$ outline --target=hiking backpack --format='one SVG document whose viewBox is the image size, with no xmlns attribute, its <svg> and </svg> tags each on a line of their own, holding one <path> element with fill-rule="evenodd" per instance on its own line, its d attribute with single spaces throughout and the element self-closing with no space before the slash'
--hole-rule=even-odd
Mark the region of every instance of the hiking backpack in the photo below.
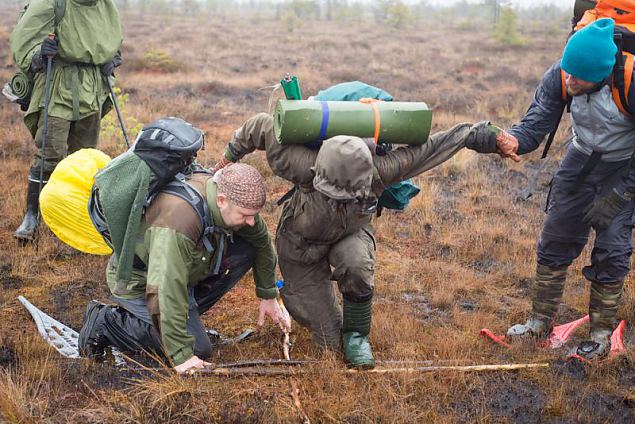
<svg viewBox="0 0 635 424">
<path fill-rule="evenodd" d="M 313 97 L 313 100 L 320 101 L 358 101 L 364 98 L 369 98 L 384 101 L 393 101 L 393 95 L 379 88 L 367 84 L 360 81 L 352 81 L 338 84 L 321 91 Z M 411 199 L 419 193 L 420 189 L 413 183 L 411 178 L 394 184 L 386 188 L 378 200 L 377 205 L 377 216 L 380 216 L 383 208 L 395 210 L 404 210 L 408 205 Z M 392 148 L 392 144 L 380 143 L 376 146 L 376 155 L 381 156 L 387 154 Z M 279 199 L 277 203 L 280 206 L 295 193 L 298 187 L 295 186 Z M 320 140 L 304 145 L 313 150 L 318 150 L 321 146 L 324 140 Z"/>
<path fill-rule="evenodd" d="M 119 262 L 117 281 L 129 281 L 131 273 L 137 236 L 144 211 L 159 193 L 167 193 L 183 199 L 193 208 L 201 222 L 203 229 L 196 243 L 202 243 L 209 252 L 214 249 L 208 237 L 215 231 L 208 205 L 201 193 L 187 183 L 188 176 L 198 173 L 209 173 L 195 162 L 196 153 L 205 146 L 203 132 L 180 118 L 170 117 L 158 120 L 144 127 L 140 133 L 131 149 L 114 159 L 96 175 L 89 204 L 89 213 L 95 227 L 117 255 Z"/>
</svg>

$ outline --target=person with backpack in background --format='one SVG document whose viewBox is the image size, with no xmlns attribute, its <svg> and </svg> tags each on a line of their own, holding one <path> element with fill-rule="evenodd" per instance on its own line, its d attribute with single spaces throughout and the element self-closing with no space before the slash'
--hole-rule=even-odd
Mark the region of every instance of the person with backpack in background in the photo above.
<svg viewBox="0 0 635 424">
<path fill-rule="evenodd" d="M 556 129 L 564 108 L 570 107 L 573 139 L 552 181 L 547 201 L 546 216 L 537 246 L 537 266 L 531 315 L 525 323 L 512 326 L 507 334 L 512 337 L 532 336 L 539 338 L 548 337 L 553 327 L 562 297 L 568 268 L 581 253 L 588 240 L 590 229 L 594 228 L 596 235 L 590 263 L 581 273 L 592 283 L 589 305 L 590 325 L 590 340 L 584 341 L 574 351 L 584 359 L 602 358 L 611 351 L 610 340 L 625 279 L 629 271 L 632 248 L 632 225 L 635 191 L 635 163 L 632 159 L 635 149 L 635 123 L 629 111 L 622 107 L 635 102 L 631 80 L 633 61 L 626 60 L 626 69 L 616 67 L 616 54 L 622 63 L 622 55 L 614 40 L 615 24 L 612 19 L 604 18 L 595 21 L 572 35 L 565 46 L 562 57 L 544 75 L 534 95 L 532 103 L 522 120 L 506 132 L 510 142 L 504 154 L 526 154 L 536 149 L 546 135 Z M 626 93 L 617 93 L 615 71 L 626 75 Z"/>
<path fill-rule="evenodd" d="M 26 110 L 24 121 L 35 141 L 38 150 L 35 154 L 29 171 L 25 216 L 13 236 L 22 241 L 33 240 L 39 221 L 39 193 L 59 161 L 67 155 L 82 148 L 95 147 L 98 140 L 101 118 L 110 110 L 109 87 L 106 78 L 112 78 L 114 69 L 122 63 L 120 52 L 122 36 L 118 12 L 114 0 L 33 0 L 25 9 L 10 37 L 10 46 L 15 63 L 32 85 L 30 98 L 22 99 L 20 104 Z M 49 101 L 45 106 L 45 84 L 50 80 Z M 49 59 L 53 61 L 50 75 L 46 72 Z M 44 127 L 45 115 L 48 121 L 46 132 Z M 44 143 L 43 156 L 39 151 Z"/>
<path fill-rule="evenodd" d="M 373 368 L 375 363 L 368 337 L 371 325 L 371 311 L 373 298 L 376 243 L 371 219 L 377 208 L 378 201 L 385 189 L 395 183 L 406 180 L 441 164 L 465 147 L 484 153 L 499 152 L 495 128 L 487 122 L 476 124 L 459 124 L 447 131 L 434 134 L 425 143 L 393 149 L 380 156 L 376 154 L 374 141 L 342 134 L 323 141 L 319 149 L 298 145 L 279 145 L 274 134 L 273 116 L 262 113 L 251 118 L 235 132 L 216 168 L 220 169 L 256 150 L 265 150 L 268 162 L 274 174 L 293 183 L 296 188 L 284 203 L 276 234 L 276 248 L 284 284 L 281 293 L 284 304 L 292 317 L 301 325 L 310 329 L 315 344 L 343 352 L 347 363 L 352 368 Z M 343 299 L 343 311 L 340 306 L 331 282 L 336 280 Z"/>
<path fill-rule="evenodd" d="M 120 287 L 119 268 L 125 266 L 122 259 L 125 251 L 115 247 L 107 268 L 107 281 L 117 307 L 93 301 L 87 307 L 84 324 L 79 334 L 79 346 L 82 356 L 96 358 L 103 357 L 106 346 L 114 346 L 123 351 L 136 353 L 147 351 L 167 358 L 178 373 L 210 365 L 203 360 L 212 354 L 212 345 L 200 317 L 225 295 L 252 267 L 257 296 L 261 299 L 259 313 L 259 326 L 268 317 L 285 329 L 290 331 L 290 325 L 277 302 L 278 291 L 275 282 L 276 259 L 266 224 L 259 214 L 266 201 L 265 180 L 256 169 L 246 164 L 235 164 L 213 175 L 207 172 L 192 173 L 179 184 L 185 191 L 179 192 L 169 183 L 150 200 L 133 238 L 134 248 L 131 277 Z M 168 144 L 188 132 L 172 118 L 162 120 L 147 132 L 155 150 L 162 136 Z M 123 179 L 134 179 L 133 174 L 119 172 L 114 159 L 115 173 L 110 185 L 98 176 L 101 207 L 109 218 L 107 190 L 117 190 Z M 204 202 L 203 214 L 211 215 L 207 225 L 187 193 Z M 125 166 L 125 161 L 142 165 L 132 149 L 120 157 L 119 163 Z M 161 168 L 167 168 L 169 160 L 165 154 L 152 154 L 152 148 L 147 151 Z M 116 239 L 115 218 L 108 223 L 112 241 Z M 172 152 L 184 151 L 187 146 L 172 145 Z M 133 148 L 140 150 L 141 136 Z M 144 161 L 151 162 L 150 156 L 145 156 Z M 156 177 L 161 172 L 154 168 Z"/>
</svg>

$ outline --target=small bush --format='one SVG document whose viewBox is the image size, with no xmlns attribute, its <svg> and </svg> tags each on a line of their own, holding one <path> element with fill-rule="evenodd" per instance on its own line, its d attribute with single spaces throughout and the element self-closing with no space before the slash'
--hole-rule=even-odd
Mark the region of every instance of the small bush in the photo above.
<svg viewBox="0 0 635 424">
<path fill-rule="evenodd" d="M 394 0 L 390 1 L 386 7 L 386 16 L 385 23 L 390 27 L 394 29 L 402 28 L 410 24 L 413 20 L 413 16 L 410 8 L 406 5 L 400 0 Z"/>
<path fill-rule="evenodd" d="M 284 26 L 289 33 L 291 33 L 302 26 L 302 20 L 294 12 L 290 11 L 285 11 L 281 16 L 281 20 Z"/>
<path fill-rule="evenodd" d="M 167 53 L 161 50 L 149 50 L 140 58 L 133 58 L 126 62 L 126 69 L 139 71 L 144 70 L 170 73 L 174 73 L 186 70 L 186 66 L 182 63 L 174 59 Z"/>
<path fill-rule="evenodd" d="M 517 23 L 518 18 L 516 12 L 510 7 L 505 7 L 501 9 L 499 20 L 494 31 L 494 37 L 499 43 L 516 46 L 524 45 L 525 41 L 518 32 Z"/>
</svg>

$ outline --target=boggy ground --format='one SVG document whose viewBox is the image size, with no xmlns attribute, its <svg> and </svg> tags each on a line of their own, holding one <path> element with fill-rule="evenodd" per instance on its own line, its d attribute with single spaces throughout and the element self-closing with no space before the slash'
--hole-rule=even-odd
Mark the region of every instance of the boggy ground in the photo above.
<svg viewBox="0 0 635 424">
<path fill-rule="evenodd" d="M 561 361 L 564 352 L 539 349 L 524 342 L 507 351 L 477 337 L 482 326 L 500 333 L 510 324 L 522 320 L 530 306 L 528 294 L 535 264 L 534 245 L 539 232 L 549 176 L 557 164 L 552 158 L 538 181 L 536 194 L 526 203 L 516 199 L 538 163 L 537 151 L 518 165 L 497 158 L 462 152 L 446 164 L 416 179 L 422 192 L 404 213 L 386 213 L 376 221 L 378 246 L 374 316 L 371 339 L 378 360 L 431 360 L 439 363 L 480 364 L 551 362 L 549 369 L 498 373 L 440 373 L 397 375 L 345 374 L 339 357 L 314 349 L 305 330 L 295 327 L 293 358 L 322 360 L 315 373 L 297 377 L 301 405 L 313 422 L 615 422 L 632 423 L 635 418 L 632 401 L 635 373 L 633 350 L 620 359 L 591 368 Z M 500 46 L 483 30 L 446 27 L 428 21 L 396 33 L 369 23 L 307 22 L 291 33 L 281 23 L 260 17 L 209 17 L 187 18 L 125 15 L 124 63 L 118 83 L 127 96 L 123 108 L 131 129 L 165 115 L 178 115 L 206 130 L 208 143 L 200 161 L 212 165 L 235 128 L 253 114 L 267 109 L 270 91 L 258 89 L 273 84 L 288 70 L 299 76 L 305 97 L 334 83 L 356 79 L 380 86 L 401 100 L 424 100 L 435 107 L 434 130 L 442 130 L 457 122 L 489 119 L 505 127 L 521 116 L 543 71 L 557 58 L 568 30 L 563 22 L 558 33 L 535 28 L 523 34 L 528 44 L 520 47 Z M 41 341 L 29 316 L 15 299 L 20 293 L 54 317 L 78 329 L 88 300 L 108 298 L 103 278 L 106 258 L 73 253 L 43 229 L 39 248 L 18 246 L 11 237 L 22 216 L 27 167 L 34 149 L 17 108 L 0 99 L 0 200 L 0 418 L 14 422 L 301 422 L 293 400 L 288 377 L 184 378 L 156 371 L 122 372 L 107 364 L 64 360 Z M 204 318 L 208 325 L 231 337 L 255 325 L 257 303 L 248 277 Z M 269 325 L 242 343 L 217 349 L 212 362 L 282 357 L 280 332 Z M 589 260 L 587 250 L 571 269 L 560 322 L 584 316 L 589 288 L 579 270 Z M 265 174 L 271 194 L 264 214 L 273 232 L 279 210 L 274 203 L 289 185 L 269 172 L 260 152 L 247 159 Z M 0 14 L 0 81 L 8 80 L 13 71 L 7 38 L 17 9 L 3 7 Z M 113 156 L 123 151 L 123 143 L 110 116 L 105 123 L 100 147 Z M 634 290 L 630 279 L 619 317 L 635 321 Z M 630 349 L 635 338 L 632 325 L 625 338 Z"/>
</svg>

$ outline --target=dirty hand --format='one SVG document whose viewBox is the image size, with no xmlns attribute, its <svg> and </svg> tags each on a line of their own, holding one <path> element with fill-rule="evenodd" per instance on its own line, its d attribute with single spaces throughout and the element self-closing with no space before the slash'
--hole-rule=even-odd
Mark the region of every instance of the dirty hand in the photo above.
<svg viewBox="0 0 635 424">
<path fill-rule="evenodd" d="M 501 156 L 505 158 L 510 158 L 516 162 L 520 162 L 521 160 L 517 153 L 519 147 L 519 143 L 517 139 L 512 135 L 503 130 L 501 130 L 496 137 L 497 153 Z"/>
<path fill-rule="evenodd" d="M 179 365 L 174 367 L 174 369 L 177 373 L 182 374 L 189 371 L 193 371 L 199 369 L 203 369 L 207 366 L 211 366 L 212 364 L 208 362 L 202 360 L 195 355 L 191 357 L 191 358 Z"/>
<path fill-rule="evenodd" d="M 211 173 L 214 174 L 228 165 L 232 163 L 232 162 L 223 155 L 219 161 L 210 169 Z"/>
<path fill-rule="evenodd" d="M 291 325 L 289 317 L 284 314 L 277 301 L 277 299 L 262 299 L 260 303 L 259 312 L 258 325 L 260 326 L 264 325 L 265 320 L 265 316 L 267 316 L 276 324 L 278 324 L 283 331 L 291 331 Z"/>
<path fill-rule="evenodd" d="M 629 202 L 629 200 L 619 194 L 614 190 L 607 195 L 601 198 L 596 200 L 587 207 L 584 212 L 583 222 L 591 226 L 597 230 L 602 230 L 609 227 L 612 221 L 617 215 Z"/>
</svg>

